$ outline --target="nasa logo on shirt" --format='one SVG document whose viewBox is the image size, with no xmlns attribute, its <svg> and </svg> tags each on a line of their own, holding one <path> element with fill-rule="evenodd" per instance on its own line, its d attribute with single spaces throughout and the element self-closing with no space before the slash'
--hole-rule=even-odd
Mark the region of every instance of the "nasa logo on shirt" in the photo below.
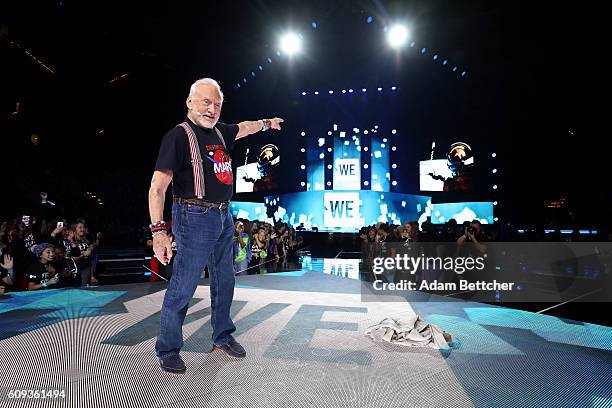
<svg viewBox="0 0 612 408">
<path fill-rule="evenodd" d="M 223 150 L 216 150 L 212 156 L 207 156 L 213 164 L 213 170 L 215 175 L 220 182 L 227 185 L 231 185 L 233 182 L 233 175 L 230 156 Z"/>
</svg>

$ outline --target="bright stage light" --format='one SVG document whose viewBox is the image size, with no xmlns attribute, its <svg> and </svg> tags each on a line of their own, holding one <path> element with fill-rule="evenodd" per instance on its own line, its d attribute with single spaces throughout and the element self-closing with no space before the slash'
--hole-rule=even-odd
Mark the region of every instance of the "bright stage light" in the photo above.
<svg viewBox="0 0 612 408">
<path fill-rule="evenodd" d="M 301 38 L 297 34 L 293 33 L 287 33 L 281 37 L 280 43 L 280 47 L 282 51 L 290 56 L 300 52 L 302 48 L 302 43 Z"/>
<path fill-rule="evenodd" d="M 401 25 L 396 25 L 392 27 L 387 31 L 387 40 L 389 44 L 392 48 L 399 48 L 405 44 L 409 36 L 408 30 L 405 26 Z"/>
</svg>

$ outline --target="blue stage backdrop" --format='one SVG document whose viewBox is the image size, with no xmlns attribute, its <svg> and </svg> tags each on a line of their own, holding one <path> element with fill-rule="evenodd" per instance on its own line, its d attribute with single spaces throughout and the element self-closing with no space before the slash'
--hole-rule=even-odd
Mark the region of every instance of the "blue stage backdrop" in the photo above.
<svg viewBox="0 0 612 408">
<path fill-rule="evenodd" d="M 479 220 L 484 224 L 493 224 L 494 220 L 493 209 L 493 202 L 458 202 L 452 203 L 433 204 L 431 218 L 432 223 L 437 224 L 442 224 L 453 218 L 460 224 L 465 221 L 471 221 L 475 219 Z"/>
<path fill-rule="evenodd" d="M 296 228 L 302 223 L 305 229 L 310 230 L 315 227 L 322 231 L 356 232 L 363 226 L 373 225 L 379 222 L 387 222 L 391 224 L 400 224 L 406 221 L 418 221 L 431 203 L 430 197 L 416 195 L 357 190 L 349 191 L 328 191 L 315 191 L 285 194 L 266 197 L 265 204 L 268 208 L 269 214 L 273 212 L 276 220 L 281 220 Z M 235 208 L 239 208 L 242 203 L 234 202 Z M 253 204 L 248 203 L 250 209 Z"/>
<path fill-rule="evenodd" d="M 239 218 L 254 221 L 265 221 L 272 222 L 272 218 L 268 219 L 266 215 L 266 208 L 263 203 L 247 202 L 238 202 L 232 201 L 230 204 L 230 209 L 232 214 L 235 218 Z"/>
</svg>

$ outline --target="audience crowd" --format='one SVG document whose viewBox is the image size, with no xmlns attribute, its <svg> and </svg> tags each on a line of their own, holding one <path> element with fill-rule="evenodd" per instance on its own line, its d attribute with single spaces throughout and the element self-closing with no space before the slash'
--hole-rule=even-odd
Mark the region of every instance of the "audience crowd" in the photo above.
<svg viewBox="0 0 612 408">
<path fill-rule="evenodd" d="M 77 219 L 69 224 L 65 218 L 51 221 L 25 216 L 21 219 L 11 219 L 0 223 L 0 296 L 9 291 L 37 290 L 41 289 L 92 285 L 97 283 L 93 269 L 95 252 L 100 243 L 101 233 L 91 238 L 85 220 Z"/>
</svg>

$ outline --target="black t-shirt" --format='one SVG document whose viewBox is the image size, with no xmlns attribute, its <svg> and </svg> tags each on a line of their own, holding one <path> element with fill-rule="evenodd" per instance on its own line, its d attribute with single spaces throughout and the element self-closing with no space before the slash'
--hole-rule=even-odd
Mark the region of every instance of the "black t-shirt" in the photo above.
<svg viewBox="0 0 612 408">
<path fill-rule="evenodd" d="M 232 197 L 233 187 L 233 173 L 231 165 L 231 158 L 229 152 L 233 149 L 238 131 L 238 125 L 229 125 L 219 122 L 215 126 L 221 133 L 225 141 L 226 149 L 214 129 L 205 129 L 198 126 L 188 119 L 186 120 L 192 128 L 197 138 L 203 162 L 205 189 L 204 199 L 211 202 L 229 201 Z M 188 137 L 183 127 L 177 126 L 166 133 L 162 141 L 155 169 L 160 170 L 164 169 L 173 171 L 172 191 L 174 196 L 186 198 L 195 198 L 194 183 Z"/>
<path fill-rule="evenodd" d="M 0 286 L 4 286 L 5 287 L 9 286 L 4 280 L 4 278 L 8 276 L 8 271 L 3 268 L 0 267 Z"/>
<path fill-rule="evenodd" d="M 77 247 L 71 247 L 71 257 L 77 258 L 82 255 L 83 252 L 87 251 L 89 247 L 89 242 L 84 241 L 77 242 Z M 91 266 L 91 254 L 90 256 L 81 258 L 75 261 L 76 265 L 80 270 Z"/>
<path fill-rule="evenodd" d="M 52 265 L 48 264 L 43 264 L 38 261 L 29 266 L 26 272 L 27 281 L 37 284 L 42 284 L 51 278 L 55 274 Z"/>
</svg>

